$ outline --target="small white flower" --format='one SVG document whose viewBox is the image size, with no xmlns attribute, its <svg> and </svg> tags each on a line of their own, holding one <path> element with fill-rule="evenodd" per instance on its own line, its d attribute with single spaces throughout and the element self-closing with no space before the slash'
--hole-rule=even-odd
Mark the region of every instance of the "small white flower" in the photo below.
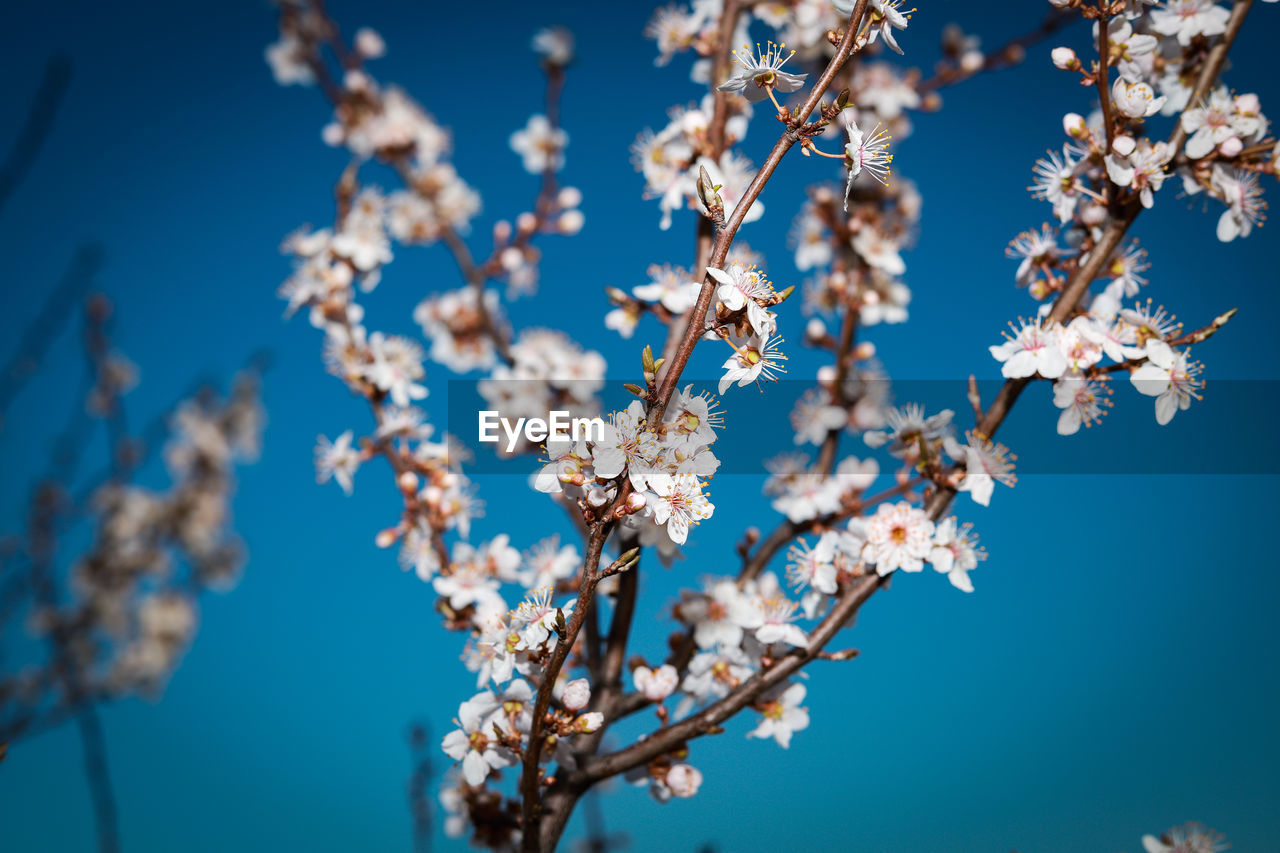
<svg viewBox="0 0 1280 853">
<path fill-rule="evenodd" d="M 988 506 L 996 482 L 1012 487 L 1016 482 L 1016 477 L 1013 473 L 1016 457 L 1004 446 L 967 432 L 964 453 L 966 465 L 966 474 L 957 491 L 969 492 L 974 501 L 983 506 Z"/>
<path fill-rule="evenodd" d="M 708 266 L 705 271 L 718 283 L 717 298 L 730 311 L 746 310 L 748 320 L 754 332 L 761 337 L 768 338 L 777 329 L 776 316 L 759 303 L 770 300 L 775 295 L 772 286 L 756 268 L 733 264 L 726 270 Z"/>
<path fill-rule="evenodd" d="M 888 146 L 892 137 L 878 123 L 869 134 L 864 134 L 858 127 L 854 110 L 848 109 L 844 115 L 844 123 L 848 136 L 848 141 L 845 146 L 846 159 L 849 163 L 849 173 L 846 186 L 845 199 L 845 209 L 848 210 L 848 200 L 855 179 L 865 170 L 877 181 L 887 185 L 893 155 L 888 153 Z"/>
<path fill-rule="evenodd" d="M 732 50 L 733 59 L 739 66 L 729 80 L 719 86 L 719 91 L 732 92 L 743 95 L 748 101 L 757 102 L 766 98 L 770 88 L 786 93 L 797 91 L 804 84 L 807 74 L 791 74 L 780 69 L 795 53 L 794 49 L 784 55 L 785 44 L 776 45 L 770 41 L 763 50 L 757 45 L 754 51 L 748 46 L 743 46 L 743 51 Z"/>
<path fill-rule="evenodd" d="M 524 169 L 533 174 L 559 170 L 564 164 L 563 150 L 567 146 L 569 139 L 567 132 L 560 128 L 553 127 L 545 115 L 532 115 L 524 128 L 513 133 L 510 139 L 510 147 L 522 157 Z"/>
<path fill-rule="evenodd" d="M 934 524 L 923 511 L 904 502 L 894 504 L 881 504 L 875 515 L 868 520 L 866 526 L 867 540 L 863 547 L 863 559 L 876 566 L 877 573 L 883 577 L 898 569 L 909 572 L 920 572 L 931 551 Z"/>
<path fill-rule="evenodd" d="M 362 461 L 362 454 L 352 447 L 353 433 L 350 429 L 340 435 L 335 441 L 331 442 L 323 435 L 318 436 L 315 457 L 318 483 L 325 483 L 331 478 L 335 480 L 346 494 L 351 495 L 353 488 L 353 476 Z"/>
<path fill-rule="evenodd" d="M 994 359 L 1003 363 L 1001 373 L 1006 378 L 1025 378 L 1038 374 L 1044 378 L 1055 379 L 1066 371 L 1067 363 L 1057 342 L 1062 328 L 1052 321 L 1045 323 L 1038 317 L 1033 320 L 1024 321 L 1013 337 L 1006 335 L 1007 341 L 1003 344 L 988 347 Z"/>
<path fill-rule="evenodd" d="M 633 671 L 633 678 L 636 689 L 648 699 L 654 702 L 661 702 L 673 693 L 679 682 L 679 675 L 675 667 L 669 664 L 664 664 L 656 669 L 640 666 Z"/>
<path fill-rule="evenodd" d="M 801 706 L 806 694 L 806 687 L 802 684 L 794 683 L 773 689 L 754 705 L 761 715 L 760 721 L 755 729 L 748 733 L 748 737 L 761 738 L 773 738 L 782 748 L 788 748 L 793 733 L 807 728 L 810 721 L 807 709 Z"/>
<path fill-rule="evenodd" d="M 1137 390 L 1144 395 L 1157 397 L 1155 404 L 1157 422 L 1162 426 L 1170 422 L 1177 410 L 1185 410 L 1189 408 L 1192 399 L 1201 400 L 1199 392 L 1205 385 L 1198 377 L 1204 367 L 1200 363 L 1188 360 L 1188 351 L 1177 353 L 1164 341 L 1152 340 L 1146 346 L 1147 362 L 1132 373 L 1130 379 Z"/>
</svg>

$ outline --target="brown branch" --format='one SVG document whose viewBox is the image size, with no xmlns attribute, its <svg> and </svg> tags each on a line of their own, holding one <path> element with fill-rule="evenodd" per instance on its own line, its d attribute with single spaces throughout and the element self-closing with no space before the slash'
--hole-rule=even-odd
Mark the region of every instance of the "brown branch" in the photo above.
<svg viewBox="0 0 1280 853">
<path fill-rule="evenodd" d="M 833 57 L 805 101 L 793 114 L 788 126 L 773 147 L 765 161 L 736 205 L 732 214 L 718 236 L 708 266 L 722 267 L 737 232 L 749 210 L 787 152 L 802 138 L 801 125 L 818 105 L 821 98 L 854 50 L 868 0 L 858 0 Z M 649 408 L 648 421 L 651 428 L 660 424 L 667 405 L 702 333 L 699 324 L 690 322 L 659 385 L 657 393 Z M 690 313 L 691 318 L 705 317 L 715 291 L 715 280 L 706 272 L 698 299 Z"/>
<path fill-rule="evenodd" d="M 916 85 L 916 91 L 922 95 L 934 92 L 941 88 L 965 81 L 981 73 L 1005 68 L 1021 63 L 1025 57 L 1026 48 L 1047 38 L 1074 20 L 1074 15 L 1068 10 L 1054 9 L 1047 16 L 1042 24 L 1035 30 L 1013 39 L 986 55 L 983 64 L 971 72 L 955 66 L 942 71 Z"/>
<path fill-rule="evenodd" d="M 644 764 L 682 746 L 695 737 L 719 731 L 720 724 L 744 708 L 764 692 L 821 655 L 823 648 L 887 579 L 868 574 L 849 586 L 810 636 L 806 649 L 794 649 L 772 667 L 755 673 L 735 691 L 696 714 L 618 752 L 602 756 L 569 775 L 566 785 L 571 790 L 584 790 L 596 782 Z M 1059 322 L 1074 312 L 1091 284 L 1142 208 L 1132 201 L 1119 219 L 1111 223 L 1084 263 L 1076 271 L 1050 312 L 1050 318 Z M 1195 90 L 1206 91 L 1216 76 L 1253 0 L 1239 0 L 1233 10 L 1223 41 L 1213 49 Z M 1028 380 L 1008 379 L 979 424 L 979 431 L 990 437 L 1006 417 Z M 925 505 L 929 516 L 936 521 L 945 513 L 956 491 L 940 487 Z M 770 536 L 768 551 L 763 545 L 750 565 L 758 565 L 762 553 L 771 556 L 782 546 L 782 535 Z"/>
</svg>

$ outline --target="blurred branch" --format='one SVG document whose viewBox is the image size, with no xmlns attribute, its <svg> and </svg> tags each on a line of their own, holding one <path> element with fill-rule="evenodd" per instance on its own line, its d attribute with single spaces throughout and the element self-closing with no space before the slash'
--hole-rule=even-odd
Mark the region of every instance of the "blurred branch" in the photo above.
<svg viewBox="0 0 1280 853">
<path fill-rule="evenodd" d="M 26 119 L 8 156 L 0 167 L 0 211 L 29 172 L 50 133 L 59 107 L 68 87 L 71 75 L 71 62 L 66 56 L 56 56 L 49 60 Z"/>
<path fill-rule="evenodd" d="M 16 349 L 8 361 L 0 371 L 0 429 L 8 408 L 28 380 L 35 374 L 48 350 L 77 304 L 82 294 L 86 292 L 103 264 L 104 253 L 100 244 L 88 243 L 78 249 L 62 278 L 46 300 L 39 313 L 23 333 Z"/>
</svg>

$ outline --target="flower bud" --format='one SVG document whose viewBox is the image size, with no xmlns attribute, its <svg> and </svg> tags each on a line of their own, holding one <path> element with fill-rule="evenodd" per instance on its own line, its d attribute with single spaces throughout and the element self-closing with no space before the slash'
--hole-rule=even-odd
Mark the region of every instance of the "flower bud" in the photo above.
<svg viewBox="0 0 1280 853">
<path fill-rule="evenodd" d="M 1218 151 L 1225 157 L 1231 158 L 1237 156 L 1243 149 L 1243 142 L 1236 136 L 1232 136 L 1221 143 L 1218 147 Z"/>
<path fill-rule="evenodd" d="M 590 703 L 591 693 L 588 681 L 584 678 L 579 678 L 568 682 L 565 686 L 561 700 L 565 708 L 571 711 L 577 711 L 583 709 Z"/>
<path fill-rule="evenodd" d="M 399 531 L 395 528 L 388 528 L 379 532 L 376 536 L 375 543 L 378 548 L 389 548 L 396 542 L 399 537 Z"/>
<path fill-rule="evenodd" d="M 1101 225 L 1106 219 L 1108 214 L 1105 207 L 1097 203 L 1092 202 L 1085 205 L 1081 212 L 1081 219 L 1084 224 L 1088 226 L 1092 226 Z"/>
<path fill-rule="evenodd" d="M 589 712 L 578 717 L 575 721 L 574 726 L 576 731 L 588 734 L 596 731 L 603 725 L 603 714 L 599 712 Z"/>
<path fill-rule="evenodd" d="M 1136 147 L 1136 141 L 1130 136 L 1126 135 L 1116 136 L 1112 148 L 1115 153 L 1122 157 L 1126 157 L 1133 152 Z"/>
<path fill-rule="evenodd" d="M 1086 121 L 1081 115 L 1074 113 L 1067 113 L 1063 119 L 1063 127 L 1067 135 L 1077 139 L 1088 138 L 1089 132 Z"/>
<path fill-rule="evenodd" d="M 356 52 L 368 59 L 377 59 L 385 55 L 386 47 L 384 40 L 377 31 L 367 27 L 362 27 L 355 33 L 354 45 Z"/>
<path fill-rule="evenodd" d="M 495 243 L 505 243 L 510 239 L 512 231 L 511 223 L 505 220 L 500 220 L 494 224 L 493 232 Z"/>
<path fill-rule="evenodd" d="M 418 485 L 418 477 L 413 471 L 404 471 L 398 477 L 397 482 L 400 489 L 406 493 L 413 493 L 417 491 Z"/>
<path fill-rule="evenodd" d="M 516 227 L 520 232 L 527 233 L 534 231 L 537 226 L 537 217 L 532 213 L 526 211 L 517 216 L 516 221 Z"/>
<path fill-rule="evenodd" d="M 1077 55 L 1075 51 L 1068 47 L 1055 47 L 1051 53 L 1051 58 L 1054 65 L 1061 70 L 1076 70 L 1081 66 Z"/>
<path fill-rule="evenodd" d="M 560 215 L 557 222 L 558 229 L 562 235 L 571 236 L 580 232 L 585 222 L 585 218 L 582 212 L 576 208 L 567 210 Z"/>
<path fill-rule="evenodd" d="M 873 342 L 865 341 L 858 344 L 854 350 L 854 358 L 861 361 L 870 359 L 874 357 L 876 353 L 876 348 Z"/>
<path fill-rule="evenodd" d="M 524 258 L 522 251 L 514 247 L 508 247 L 499 254 L 499 261 L 504 270 L 510 272 L 516 270 L 522 265 Z"/>
<path fill-rule="evenodd" d="M 805 334 L 807 338 L 811 340 L 820 340 L 827 336 L 827 330 L 822 320 L 817 317 L 813 317 L 807 322 Z"/>
<path fill-rule="evenodd" d="M 702 782 L 702 774 L 695 768 L 686 764 L 676 764 L 669 769 L 665 778 L 666 785 L 674 796 L 681 798 L 689 798 L 695 796 Z"/>
<path fill-rule="evenodd" d="M 602 488 L 598 486 L 593 486 L 588 492 L 586 496 L 587 503 L 594 508 L 602 507 L 608 503 L 608 497 L 606 491 Z"/>
<path fill-rule="evenodd" d="M 627 496 L 627 505 L 630 510 L 634 512 L 644 508 L 647 502 L 643 492 L 633 492 Z"/>
<path fill-rule="evenodd" d="M 578 207 L 582 201 L 582 194 L 580 190 L 575 187 L 562 187 L 557 196 L 557 204 L 563 209 L 569 209 Z"/>
</svg>

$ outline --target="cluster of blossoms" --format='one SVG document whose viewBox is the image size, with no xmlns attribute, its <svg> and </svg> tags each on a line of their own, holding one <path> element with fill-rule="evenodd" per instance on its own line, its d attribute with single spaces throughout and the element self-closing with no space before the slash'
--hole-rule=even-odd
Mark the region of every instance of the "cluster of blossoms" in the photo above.
<svg viewBox="0 0 1280 853">
<path fill-rule="evenodd" d="M 504 533 L 474 545 L 467 541 L 478 506 L 453 443 L 437 439 L 416 403 L 426 396 L 424 358 L 459 372 L 484 371 L 479 390 L 490 405 L 513 417 L 600 411 L 605 361 L 559 332 L 531 328 L 515 333 L 492 282 L 504 282 L 509 299 L 531 291 L 536 274 L 535 234 L 573 234 L 582 226 L 579 192 L 558 185 L 568 139 L 552 106 L 573 53 L 567 32 L 546 30 L 533 40 L 548 76 L 549 108 L 511 135 L 511 148 L 543 183 L 533 210 L 495 228 L 491 255 L 477 261 L 462 238 L 480 205 L 445 161 L 449 136 L 397 90 L 378 88 L 363 65 L 386 48 L 366 31 L 349 48 L 317 6 L 294 0 L 283 5 L 281 41 L 267 55 L 281 82 L 318 82 L 335 106 L 335 122 L 325 139 L 395 167 L 405 187 L 389 195 L 357 185 L 355 168 L 339 180 L 337 225 L 328 231 L 299 233 L 286 243 L 299 265 L 281 293 L 325 332 L 328 368 L 371 405 L 376 429 L 358 441 L 351 430 L 318 448 L 319 474 L 350 491 L 356 468 L 375 457 L 388 461 L 405 508 L 401 520 L 376 538 L 432 588 L 446 626 L 469 636 L 463 659 L 480 692 L 462 703 L 442 748 L 462 766 L 440 791 L 450 830 L 494 848 L 554 846 L 579 796 L 593 784 L 621 774 L 663 801 L 695 796 L 704 780 L 690 759 L 690 742 L 745 708 L 758 714 L 750 736 L 785 745 L 810 722 L 798 670 L 814 658 L 847 659 L 854 653 L 823 651 L 869 597 L 898 573 L 932 567 L 960 590 L 972 592 L 969 574 L 986 555 L 970 525 L 947 512 L 960 491 L 986 507 L 997 485 L 1014 486 L 1014 455 L 991 438 L 1009 410 L 1006 392 L 984 409 L 972 382 L 973 427 L 962 433 L 953 411 L 892 404 L 885 374 L 860 329 L 907 320 L 906 261 L 920 221 L 921 197 L 912 183 L 891 172 L 890 141 L 911 135 L 910 111 L 939 108 L 937 89 L 1017 59 L 1022 44 L 986 54 L 976 39 L 952 27 L 943 36 L 943 59 L 932 78 L 882 60 L 888 50 L 900 53 L 912 18 L 898 0 L 733 4 L 704 0 L 661 8 L 648 26 L 663 66 L 684 51 L 696 55 L 689 76 L 706 94 L 671 111 L 665 128 L 642 133 L 632 149 L 648 197 L 659 199 L 661 229 L 671 228 L 678 210 L 694 211 L 697 252 L 689 265 L 655 264 L 630 292 L 611 287 L 605 325 L 627 338 L 648 333 L 647 317 L 667 328 L 666 346 L 642 349 L 642 383 L 624 386 L 637 399 L 610 416 L 600 435 L 523 440 L 517 451 L 543 453 L 530 485 L 559 504 L 585 538 L 581 550 L 552 535 L 521 553 Z M 1161 309 L 1132 301 L 1145 283 L 1146 254 L 1121 240 L 1173 170 L 1189 189 L 1227 202 L 1220 237 L 1245 236 L 1261 218 L 1256 175 L 1275 171 L 1257 98 L 1214 93 L 1231 29 L 1203 2 L 1176 21 L 1148 2 L 1096 5 L 1054 0 L 1096 22 L 1102 60 L 1089 69 L 1072 51 L 1054 50 L 1053 62 L 1097 85 L 1101 107 L 1093 118 L 1066 117 L 1067 145 L 1037 165 L 1033 194 L 1051 203 L 1058 223 L 1018 236 L 1009 252 L 1021 262 L 1016 277 L 1045 307 L 992 350 L 1014 395 L 1033 377 L 1052 380 L 1063 434 L 1095 423 L 1107 407 L 1107 377 L 1127 369 L 1139 391 L 1154 396 L 1162 423 L 1199 394 L 1198 366 L 1185 355 L 1231 317 L 1188 333 Z M 811 277 L 803 286 L 803 342 L 832 356 L 792 412 L 795 444 L 816 447 L 816 459 L 796 451 L 771 460 L 765 491 L 784 520 L 767 537 L 750 528 L 739 547 L 742 569 L 682 593 L 665 661 L 628 654 L 641 556 L 647 548 L 669 565 L 714 511 L 705 489 L 721 463 L 711 449 L 723 420 L 717 399 L 679 380 L 700 344 L 727 345 L 717 392 L 776 379 L 786 358 L 779 349 L 793 288 L 774 289 L 762 257 L 735 240 L 739 227 L 762 217 L 761 189 L 789 148 L 839 162 L 810 192 L 792 230 L 796 269 Z M 431 346 L 367 330 L 355 295 L 376 285 L 395 245 L 442 241 L 457 260 L 465 285 L 428 295 L 413 312 Z M 759 173 L 735 148 L 758 109 L 771 110 L 785 130 Z M 654 711 L 660 727 L 614 753 L 601 750 L 609 726 L 642 708 Z M 1161 114 L 1180 117 L 1168 142 L 1145 137 L 1146 122 Z M 841 453 L 847 433 L 881 457 Z M 769 30 L 774 40 L 743 49 L 752 28 Z M 608 631 L 597 621 L 611 599 Z M 773 564 L 786 548 L 785 577 Z"/>
<path fill-rule="evenodd" d="M 1007 379 L 1047 379 L 1054 383 L 1053 403 L 1062 410 L 1057 432 L 1068 435 L 1097 422 L 1112 406 L 1109 378 L 1126 370 L 1136 391 L 1154 397 L 1157 422 L 1163 424 L 1200 397 L 1202 364 L 1191 359 L 1189 346 L 1207 338 L 1232 316 L 1230 311 L 1190 334 L 1163 308 L 1135 300 L 1146 283 L 1146 251 L 1109 235 L 1122 234 L 1138 208 L 1150 208 L 1168 177 L 1178 176 L 1186 195 L 1204 194 L 1224 203 L 1216 233 L 1223 242 L 1248 235 L 1264 216 L 1259 176 L 1274 173 L 1278 149 L 1266 140 L 1268 124 L 1255 94 L 1232 94 L 1216 76 L 1200 81 L 1214 39 L 1225 34 L 1229 11 L 1212 3 L 1196 0 L 1162 6 L 1135 2 L 1093 24 L 1098 43 L 1108 47 L 1107 61 L 1086 66 L 1070 47 L 1052 51 L 1053 64 L 1098 87 L 1102 106 L 1088 117 L 1069 112 L 1063 119 L 1067 142 L 1035 164 L 1032 195 L 1051 204 L 1056 222 L 1022 233 L 1009 245 L 1008 256 L 1019 260 L 1016 282 L 1042 303 L 1036 318 L 1021 321 L 1004 343 L 990 348 Z M 1071 278 L 1084 275 L 1104 281 L 1099 289 L 1078 299 L 1070 312 L 1054 311 Z M 1169 139 L 1153 139 L 1148 127 L 1160 117 L 1176 117 Z"/>
<path fill-rule="evenodd" d="M 206 591 L 225 591 L 235 585 L 244 559 L 243 546 L 230 527 L 235 466 L 257 458 L 263 421 L 255 375 L 244 373 L 225 399 L 209 388 L 182 402 L 161 423 L 161 429 L 134 436 L 124 429 L 125 394 L 137 383 L 136 368 L 108 346 L 103 330 L 110 307 L 104 298 L 90 301 L 87 345 L 95 379 L 85 401 L 85 411 L 108 426 L 110 452 L 107 477 L 85 485 L 72 481 L 75 463 L 56 462 L 52 470 L 64 469 L 41 483 L 33 496 L 29 531 L 18 554 L 6 554 L 4 582 L 7 617 L 27 606 L 27 631 L 37 642 L 18 645 L 27 652 L 46 647 L 48 655 L 0 678 L 0 744 L 33 734 L 67 719 L 92 713 L 95 705 L 131 695 L 156 696 L 161 692 L 196 635 L 199 596 Z M 88 542 L 63 573 L 55 563 L 58 548 L 75 539 L 79 520 L 88 519 Z M 153 485 L 146 462 L 153 447 L 161 443 L 166 486 Z M 89 442 L 88 434 L 69 433 L 80 446 Z M 86 741 L 86 752 L 99 748 Z"/>
</svg>

